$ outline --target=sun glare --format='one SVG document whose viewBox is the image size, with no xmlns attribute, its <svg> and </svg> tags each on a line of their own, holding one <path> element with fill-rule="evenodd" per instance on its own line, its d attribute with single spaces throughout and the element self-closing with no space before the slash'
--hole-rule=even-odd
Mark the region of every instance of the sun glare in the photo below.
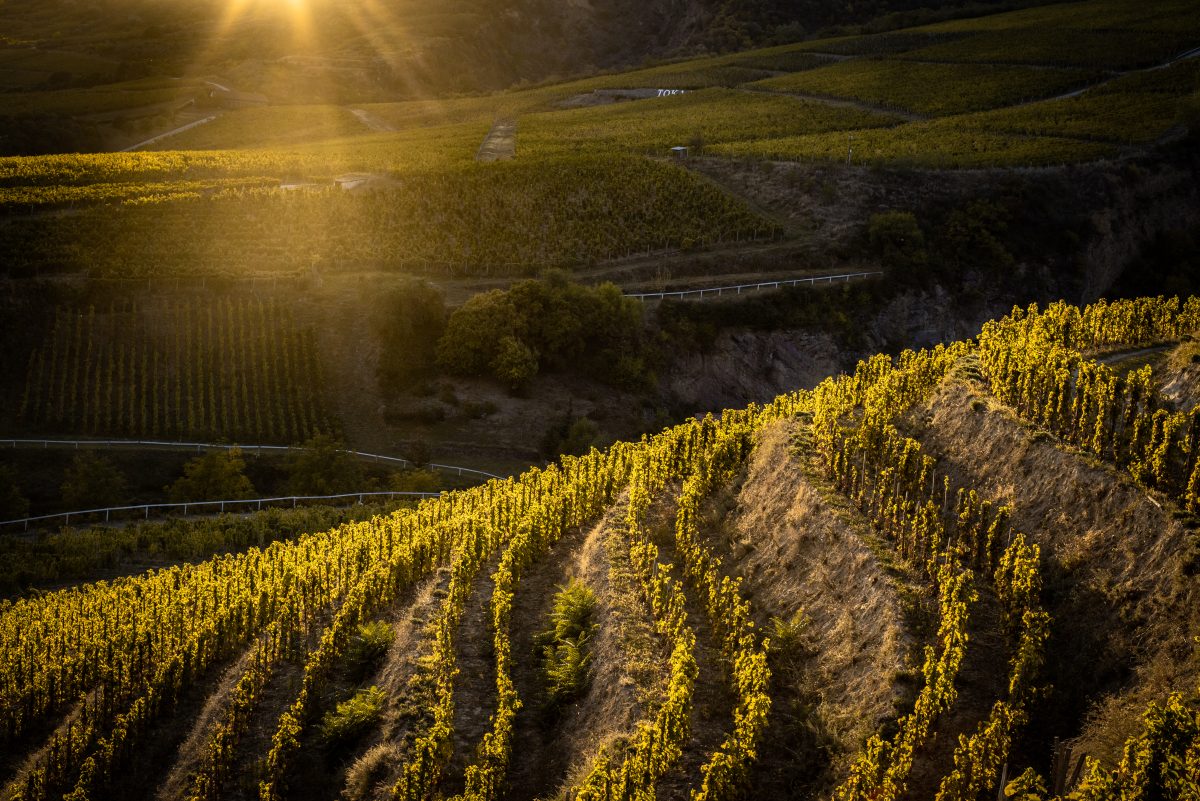
<svg viewBox="0 0 1200 801">
<path fill-rule="evenodd" d="M 226 4 L 214 37 L 216 41 L 228 35 L 242 22 L 250 18 L 283 16 L 287 24 L 286 29 L 290 31 L 288 46 L 303 47 L 314 43 L 311 5 L 310 0 L 229 0 Z"/>
</svg>

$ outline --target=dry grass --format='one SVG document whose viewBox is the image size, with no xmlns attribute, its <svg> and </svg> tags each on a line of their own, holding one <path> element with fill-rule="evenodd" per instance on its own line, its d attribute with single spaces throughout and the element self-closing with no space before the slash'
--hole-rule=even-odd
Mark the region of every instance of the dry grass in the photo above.
<svg viewBox="0 0 1200 801">
<path fill-rule="evenodd" d="M 779 424 L 764 433 L 751 462 L 728 529 L 737 571 L 744 577 L 746 590 L 759 614 L 789 620 L 801 609 L 808 621 L 804 635 L 811 657 L 797 673 L 807 685 L 798 690 L 813 693 L 815 724 L 833 753 L 854 754 L 860 741 L 894 717 L 903 689 L 911 638 L 905 630 L 903 593 L 867 544 L 869 535 L 861 519 L 857 523 L 831 504 L 807 476 L 801 458 L 789 452 L 796 424 Z"/>
<path fill-rule="evenodd" d="M 639 720 L 649 714 L 653 700 L 660 696 L 666 672 L 666 647 L 654 629 L 652 615 L 643 600 L 639 583 L 628 563 L 622 527 L 628 498 L 623 493 L 589 534 L 579 550 L 574 573 L 597 593 L 596 619 L 601 627 L 593 639 L 593 679 L 587 694 L 565 712 L 558 726 L 560 748 L 565 758 L 564 778 L 558 796 L 580 783 L 601 754 L 620 754 L 622 744 L 634 731 Z"/>
<path fill-rule="evenodd" d="M 1170 504 L 1136 485 L 1125 472 L 1068 447 L 1022 423 L 1010 410 L 979 394 L 978 386 L 949 381 L 935 396 L 922 419 L 912 424 L 913 432 L 955 482 L 977 485 L 988 498 L 1013 506 L 1012 524 L 1042 545 L 1047 605 L 1056 619 L 1048 652 L 1047 679 L 1057 689 L 1036 709 L 1032 726 L 1044 741 L 1053 736 L 1076 739 L 1077 750 L 1109 760 L 1119 756 L 1119 742 L 1138 728 L 1147 701 L 1172 688 L 1194 690 L 1200 670 L 1189 643 L 1179 633 L 1200 631 L 1200 588 L 1196 579 L 1196 538 L 1173 512 Z M 1030 748 L 1047 749 L 1048 742 L 1034 741 Z"/>
</svg>

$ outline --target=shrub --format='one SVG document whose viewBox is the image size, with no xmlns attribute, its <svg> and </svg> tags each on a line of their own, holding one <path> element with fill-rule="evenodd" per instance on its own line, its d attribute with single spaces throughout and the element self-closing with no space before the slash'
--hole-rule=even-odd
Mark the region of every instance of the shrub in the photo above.
<svg viewBox="0 0 1200 801">
<path fill-rule="evenodd" d="M 594 621 L 597 601 L 593 591 L 577 579 L 573 579 L 566 585 L 560 586 L 550 613 L 547 629 L 537 636 L 536 642 L 541 651 L 543 677 L 551 706 L 559 706 L 581 696 L 586 691 L 590 681 L 591 650 L 589 641 L 599 626 Z"/>
<path fill-rule="evenodd" d="M 321 434 L 305 442 L 302 450 L 292 452 L 288 458 L 289 484 L 290 491 L 296 495 L 329 495 L 359 491 L 364 488 L 365 470 L 357 458 L 345 451 L 344 444 L 327 435 Z"/>
<path fill-rule="evenodd" d="M 95 508 L 118 505 L 127 499 L 128 486 L 125 476 L 108 460 L 85 451 L 76 454 L 71 465 L 67 470 L 61 489 L 64 502 L 70 508 Z"/>
<path fill-rule="evenodd" d="M 399 471 L 392 474 L 390 485 L 390 489 L 397 492 L 437 492 L 441 487 L 441 479 L 433 470 L 417 468 Z"/>
<path fill-rule="evenodd" d="M 637 301 L 623 296 L 619 288 L 610 283 L 592 287 L 572 283 L 565 274 L 551 271 L 543 279 L 518 282 L 508 291 L 495 290 L 475 295 L 451 315 L 445 331 L 437 345 L 438 364 L 448 372 L 478 376 L 490 375 L 515 389 L 541 371 L 577 371 L 609 383 L 641 387 L 646 381 L 644 329 L 641 306 Z"/>
<path fill-rule="evenodd" d="M 768 625 L 771 650 L 779 654 L 790 656 L 794 656 L 805 652 L 808 648 L 806 641 L 806 632 L 811 622 L 803 609 L 799 609 L 789 618 L 772 617 Z"/>
<path fill-rule="evenodd" d="M 924 234 L 913 213 L 894 211 L 873 215 L 870 220 L 868 234 L 871 248 L 886 266 L 907 270 L 923 266 L 928 262 Z"/>
<path fill-rule="evenodd" d="M 189 461 L 184 468 L 184 475 L 167 488 L 171 501 L 176 503 L 197 501 L 251 498 L 255 495 L 254 487 L 244 472 L 245 465 L 239 448 L 227 450 L 212 451 Z"/>
<path fill-rule="evenodd" d="M 507 336 L 500 341 L 499 348 L 490 366 L 493 375 L 511 390 L 515 391 L 520 389 L 530 381 L 538 372 L 538 355 L 520 340 L 512 336 Z"/>
<path fill-rule="evenodd" d="M 357 691 L 352 697 L 338 704 L 335 709 L 325 714 L 320 727 L 320 735 L 328 744 L 339 744 L 348 742 L 362 735 L 381 715 L 386 696 L 376 685 Z"/>
<path fill-rule="evenodd" d="M 391 743 L 381 743 L 371 748 L 354 762 L 347 771 L 343 796 L 351 801 L 361 801 L 370 797 L 371 788 L 386 777 L 390 766 L 400 763 L 403 758 L 400 748 Z"/>
<path fill-rule="evenodd" d="M 351 669 L 356 672 L 362 672 L 369 668 L 374 667 L 385 654 L 395 638 L 395 631 L 386 620 L 376 620 L 359 624 L 351 640 L 347 653 L 347 661 Z"/>
<path fill-rule="evenodd" d="M 0 465 L 0 520 L 18 519 L 27 516 L 29 509 L 29 503 L 19 487 L 17 470 L 7 465 Z"/>
<path fill-rule="evenodd" d="M 446 325 L 444 301 L 440 291 L 424 281 L 408 281 L 399 287 L 383 294 L 376 301 L 373 316 L 373 324 L 382 345 L 378 376 L 381 388 L 387 393 L 400 391 L 431 371 L 436 357 L 436 344 Z"/>
</svg>

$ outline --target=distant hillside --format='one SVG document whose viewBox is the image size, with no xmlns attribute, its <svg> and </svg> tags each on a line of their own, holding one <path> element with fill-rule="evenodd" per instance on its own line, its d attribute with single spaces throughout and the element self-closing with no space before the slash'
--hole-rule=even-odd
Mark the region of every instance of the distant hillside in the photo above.
<svg viewBox="0 0 1200 801">
<path fill-rule="evenodd" d="M 623 0 L 560 2 L 549 0 L 449 0 L 432 4 L 417 0 L 390 3 L 270 0 L 215 2 L 211 0 L 97 0 L 83 5 L 65 0 L 8 0 L 0 27 L 0 91 L 53 90 L 148 78 L 215 73 L 237 77 L 239 88 L 267 92 L 278 100 L 339 102 L 406 98 L 507 88 L 513 83 L 636 65 L 650 59 L 707 51 L 724 52 L 773 41 L 797 40 L 831 25 L 854 25 L 895 11 L 919 11 L 904 18 L 909 24 L 928 17 L 927 9 L 963 10 L 962 0 L 876 0 L 867 4 L 832 0 L 791 3 L 776 0 Z M 969 9 L 978 14 L 997 3 L 974 3 Z"/>
</svg>

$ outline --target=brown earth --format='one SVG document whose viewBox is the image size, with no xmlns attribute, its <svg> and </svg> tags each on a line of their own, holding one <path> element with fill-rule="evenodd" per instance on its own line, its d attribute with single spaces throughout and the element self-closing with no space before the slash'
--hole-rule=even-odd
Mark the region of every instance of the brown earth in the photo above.
<svg viewBox="0 0 1200 801">
<path fill-rule="evenodd" d="M 761 765 L 756 769 L 755 792 L 768 796 L 806 789 L 800 797 L 814 797 L 840 779 L 862 741 L 896 716 L 897 708 L 914 691 L 907 673 L 913 661 L 915 641 L 904 615 L 908 597 L 916 593 L 904 577 L 881 562 L 872 547 L 869 526 L 857 511 L 810 478 L 811 468 L 792 446 L 798 424 L 780 423 L 765 431 L 753 455 L 723 535 L 761 625 L 771 630 L 771 620 L 791 621 L 802 612 L 800 652 L 775 655 L 776 686 L 771 689 L 776 699 Z"/>
</svg>

